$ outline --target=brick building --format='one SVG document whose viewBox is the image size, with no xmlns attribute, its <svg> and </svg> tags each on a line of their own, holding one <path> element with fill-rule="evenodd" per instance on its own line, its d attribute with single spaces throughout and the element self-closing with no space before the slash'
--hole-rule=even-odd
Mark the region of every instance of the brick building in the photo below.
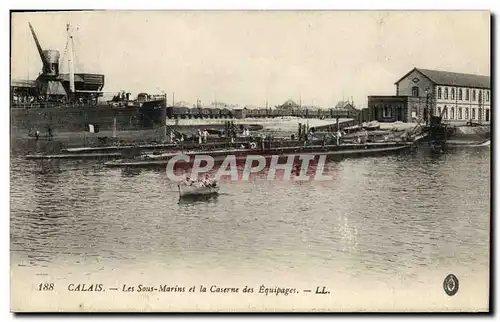
<svg viewBox="0 0 500 322">
<path fill-rule="evenodd" d="M 396 96 L 368 96 L 368 113 L 371 119 L 383 122 L 391 122 L 398 121 L 409 122 L 424 118 L 427 106 L 433 115 L 441 115 L 443 120 L 454 121 L 490 122 L 491 85 L 489 76 L 476 75 L 433 70 L 414 68 L 395 83 L 396 87 Z"/>
</svg>

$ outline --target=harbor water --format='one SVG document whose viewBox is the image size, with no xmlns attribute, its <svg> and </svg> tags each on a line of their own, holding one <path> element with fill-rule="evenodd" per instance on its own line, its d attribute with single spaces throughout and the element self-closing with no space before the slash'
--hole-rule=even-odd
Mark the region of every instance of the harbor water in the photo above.
<svg viewBox="0 0 500 322">
<path fill-rule="evenodd" d="M 221 194 L 215 199 L 179 204 L 176 183 L 169 181 L 164 171 L 110 169 L 95 161 L 26 161 L 21 153 L 11 156 L 10 252 L 13 283 L 33 283 L 49 278 L 66 289 L 68 283 L 101 282 L 119 287 L 124 283 L 137 280 L 176 284 L 196 282 L 210 285 L 219 283 L 266 284 L 279 283 L 313 288 L 325 284 L 336 298 L 329 304 L 322 298 L 316 303 L 320 306 L 333 306 L 342 309 L 368 308 L 373 304 L 382 309 L 455 309 L 486 308 L 488 303 L 490 224 L 490 148 L 455 149 L 441 154 L 415 151 L 399 155 L 351 159 L 328 164 L 332 180 L 321 182 L 290 182 L 261 180 L 221 183 Z M 460 281 L 460 290 L 453 300 L 443 292 L 443 279 L 452 272 Z M 105 308 L 119 307 L 120 302 L 102 300 Z M 240 305 L 249 305 L 250 299 L 241 298 Z M 289 302 L 277 303 L 275 307 L 289 307 Z M 163 306 L 154 302 L 149 308 L 154 310 Z M 442 306 L 442 300 L 449 301 L 446 308 Z M 217 306 L 224 308 L 223 300 Z M 94 308 L 100 307 L 96 299 Z"/>
</svg>

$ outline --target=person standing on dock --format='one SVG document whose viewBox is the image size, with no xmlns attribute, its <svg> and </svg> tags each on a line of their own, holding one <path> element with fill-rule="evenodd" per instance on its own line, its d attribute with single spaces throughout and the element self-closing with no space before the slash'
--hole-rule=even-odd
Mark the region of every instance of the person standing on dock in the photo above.
<svg viewBox="0 0 500 322">
<path fill-rule="evenodd" d="M 340 145 L 341 133 L 339 129 L 338 128 L 336 135 L 336 142 L 337 146 Z"/>
<path fill-rule="evenodd" d="M 209 135 L 208 131 L 205 129 L 203 132 L 203 139 L 204 143 L 207 143 L 207 139 Z"/>
</svg>

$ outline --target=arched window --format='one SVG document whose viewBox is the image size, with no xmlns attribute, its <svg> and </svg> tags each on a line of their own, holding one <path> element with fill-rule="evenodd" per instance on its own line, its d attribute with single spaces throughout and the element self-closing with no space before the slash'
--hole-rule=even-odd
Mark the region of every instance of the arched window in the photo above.
<svg viewBox="0 0 500 322">
<path fill-rule="evenodd" d="M 445 88 L 444 91 L 444 99 L 446 99 L 447 101 L 448 97 L 448 88 Z"/>
<path fill-rule="evenodd" d="M 438 116 L 441 116 L 441 107 L 438 107 Z"/>
<path fill-rule="evenodd" d="M 465 96 L 465 100 L 468 101 L 469 101 L 469 89 L 466 89 Z"/>
<path fill-rule="evenodd" d="M 448 110 L 446 104 L 444 107 L 444 119 L 448 119 Z"/>
<path fill-rule="evenodd" d="M 476 90 L 473 90 L 472 93 L 472 101 L 476 101 Z M 474 115 L 474 112 L 473 113 Z"/>
<path fill-rule="evenodd" d="M 455 98 L 455 90 L 453 87 L 451 90 L 451 99 L 454 100 Z"/>
<path fill-rule="evenodd" d="M 442 91 L 441 87 L 438 87 L 438 99 L 441 99 L 442 97 Z"/>
<path fill-rule="evenodd" d="M 458 92 L 458 100 L 462 100 L 463 98 L 462 93 L 462 89 L 459 89 Z"/>
<path fill-rule="evenodd" d="M 413 86 L 415 87 L 412 87 L 412 96 L 414 97 L 418 97 L 419 95 L 419 88 L 417 86 Z"/>
<path fill-rule="evenodd" d="M 462 109 L 461 106 L 458 110 L 458 117 L 461 121 L 463 115 L 462 114 Z"/>
<path fill-rule="evenodd" d="M 478 101 L 481 102 L 482 102 L 482 93 L 481 89 L 478 93 Z"/>
<path fill-rule="evenodd" d="M 486 101 L 489 102 L 490 98 L 490 92 L 488 91 L 486 91 Z"/>
<path fill-rule="evenodd" d="M 455 112 L 454 107 L 451 107 L 451 113 L 450 117 L 451 115 L 450 119 L 453 119 L 451 120 L 455 119 Z"/>
<path fill-rule="evenodd" d="M 475 117 L 475 108 L 470 109 L 472 110 L 472 112 L 471 115 L 472 113 L 471 119 L 473 119 L 474 121 Z"/>
<path fill-rule="evenodd" d="M 469 108 L 465 108 L 465 119 L 468 120 L 469 118 Z"/>
</svg>

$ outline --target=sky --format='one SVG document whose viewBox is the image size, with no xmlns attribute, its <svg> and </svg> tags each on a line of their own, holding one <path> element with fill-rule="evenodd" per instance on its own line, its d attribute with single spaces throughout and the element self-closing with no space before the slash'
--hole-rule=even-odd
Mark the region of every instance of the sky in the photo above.
<svg viewBox="0 0 500 322">
<path fill-rule="evenodd" d="M 176 101 L 185 101 L 194 104 L 198 98 L 206 105 L 215 100 L 231 104 L 265 106 L 267 99 L 269 106 L 279 105 L 288 99 L 301 100 L 303 105 L 315 105 L 330 108 L 343 99 L 352 98 L 358 108 L 366 107 L 368 95 L 395 95 L 395 81 L 415 67 L 485 75 L 490 75 L 490 13 L 484 11 L 224 11 L 99 11 L 95 12 L 69 12 L 13 13 L 11 23 L 11 78 L 16 79 L 35 79 L 41 70 L 42 64 L 28 26 L 29 21 L 33 26 L 43 49 L 57 49 L 63 54 L 66 44 L 66 24 L 70 23 L 74 31 L 76 72 L 100 73 L 105 75 L 105 92 L 130 91 L 134 95 L 140 92 L 157 93 L 166 92 L 170 100 L 174 91 Z M 67 70 L 65 63 L 61 70 Z"/>
</svg>

